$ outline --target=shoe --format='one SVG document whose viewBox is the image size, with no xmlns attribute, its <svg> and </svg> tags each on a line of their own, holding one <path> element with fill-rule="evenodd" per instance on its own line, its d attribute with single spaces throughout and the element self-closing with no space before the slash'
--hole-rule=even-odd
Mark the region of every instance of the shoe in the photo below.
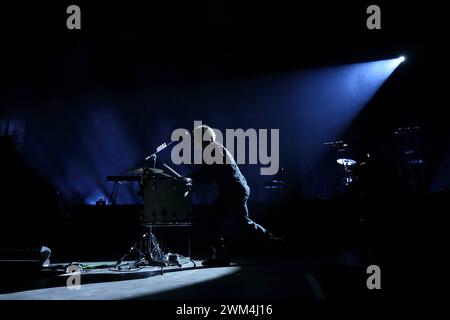
<svg viewBox="0 0 450 320">
<path fill-rule="evenodd" d="M 215 240 L 211 246 L 212 253 L 210 257 L 204 261 L 202 263 L 203 266 L 208 267 L 221 267 L 230 265 L 230 258 L 229 253 L 226 246 L 225 247 L 225 242 L 223 238 L 219 238 Z"/>
</svg>

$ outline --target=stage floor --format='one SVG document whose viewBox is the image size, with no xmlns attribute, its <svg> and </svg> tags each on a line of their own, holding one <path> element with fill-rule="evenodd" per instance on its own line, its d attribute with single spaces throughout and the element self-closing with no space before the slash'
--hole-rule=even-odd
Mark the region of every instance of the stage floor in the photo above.
<svg viewBox="0 0 450 320">
<path fill-rule="evenodd" d="M 189 300 L 198 299 L 206 300 L 223 299 L 326 299 L 325 295 L 319 283 L 312 272 L 308 271 L 307 264 L 282 260 L 268 261 L 255 260 L 233 263 L 228 267 L 208 268 L 202 267 L 200 261 L 194 261 L 184 264 L 180 267 L 165 267 L 162 275 L 160 267 L 146 267 L 137 271 L 113 271 L 109 268 L 88 270 L 81 273 L 79 289 L 69 289 L 67 286 L 68 274 L 54 274 L 40 275 L 40 279 L 22 280 L 20 274 L 14 275 L 15 279 L 9 278 L 11 285 L 0 288 L 0 299 L 7 300 L 108 300 L 137 299 Z M 95 262 L 96 265 L 107 265 L 113 262 Z M 93 265 L 93 263 L 86 262 L 82 265 Z"/>
</svg>

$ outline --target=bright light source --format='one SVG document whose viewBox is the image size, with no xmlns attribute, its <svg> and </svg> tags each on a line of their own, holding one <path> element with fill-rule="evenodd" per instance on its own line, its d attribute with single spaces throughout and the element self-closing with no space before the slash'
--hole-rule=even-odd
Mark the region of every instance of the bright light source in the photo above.
<svg viewBox="0 0 450 320">
<path fill-rule="evenodd" d="M 406 57 L 405 59 L 405 56 L 402 56 L 397 59 L 401 62 L 400 63 L 405 61 Z"/>
</svg>

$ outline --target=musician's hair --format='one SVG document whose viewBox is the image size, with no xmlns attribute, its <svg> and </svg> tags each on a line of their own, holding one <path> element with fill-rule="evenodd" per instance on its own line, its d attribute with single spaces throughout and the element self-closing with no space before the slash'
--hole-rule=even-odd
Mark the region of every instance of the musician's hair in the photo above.
<svg viewBox="0 0 450 320">
<path fill-rule="evenodd" d="M 216 141 L 216 134 L 212 128 L 207 125 L 201 125 L 194 128 L 194 133 L 199 130 L 201 130 L 202 135 L 202 139 L 205 141 L 213 142 Z"/>
</svg>

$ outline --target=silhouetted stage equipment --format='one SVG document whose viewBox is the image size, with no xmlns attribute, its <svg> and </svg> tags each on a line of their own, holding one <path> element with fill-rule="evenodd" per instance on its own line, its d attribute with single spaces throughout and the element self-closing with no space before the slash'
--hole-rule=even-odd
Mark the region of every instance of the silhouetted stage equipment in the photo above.
<svg viewBox="0 0 450 320">
<path fill-rule="evenodd" d="M 138 253 L 138 259 L 130 265 L 133 267 L 139 267 L 149 265 L 157 265 L 161 266 L 161 273 L 163 266 L 172 265 L 180 265 L 180 262 L 172 259 L 174 255 L 165 255 L 161 249 L 155 235 L 153 233 L 153 228 L 160 227 L 191 227 L 192 203 L 191 195 L 192 179 L 183 177 L 174 170 L 164 163 L 164 167 L 169 170 L 170 174 L 165 173 L 163 169 L 156 168 L 157 154 L 165 149 L 177 141 L 173 140 L 168 143 L 163 143 L 156 148 L 155 152 L 146 157 L 144 161 L 152 161 L 152 167 L 144 166 L 128 169 L 126 172 L 132 175 L 128 176 L 110 176 L 107 180 L 116 182 L 112 195 L 112 203 L 115 203 L 118 187 L 122 181 L 139 181 L 140 187 L 140 194 L 143 198 L 144 202 L 144 209 L 141 216 L 141 226 L 143 230 L 138 240 L 130 248 L 127 253 L 118 260 L 116 264 L 116 268 L 120 269 L 124 260 L 132 253 Z M 188 253 L 190 258 L 190 233 L 189 231 L 188 242 Z"/>
<path fill-rule="evenodd" d="M 423 145 L 422 129 L 418 126 L 410 126 L 397 128 L 393 132 L 397 146 L 397 168 L 401 169 L 401 174 L 404 176 L 411 191 L 419 191 L 424 187 L 425 179 L 425 173 L 422 144 Z"/>
<path fill-rule="evenodd" d="M 134 182 L 138 182 L 142 181 L 142 176 L 140 175 L 116 175 L 112 176 L 107 176 L 107 181 L 110 182 L 114 182 L 114 185 L 109 197 L 109 201 L 108 203 L 109 205 L 114 204 L 116 204 L 116 201 L 120 185 L 124 183 Z"/>
<path fill-rule="evenodd" d="M 346 152 L 348 147 L 348 144 L 343 141 L 339 140 L 341 141 L 331 141 L 323 143 L 325 145 L 329 146 L 334 149 L 338 152 Z"/>
<path fill-rule="evenodd" d="M 110 182 L 117 182 L 115 183 L 128 182 L 139 181 L 141 180 L 141 176 L 137 176 L 133 175 L 134 176 L 128 175 L 119 175 L 115 176 L 107 176 L 107 181 Z"/>
<path fill-rule="evenodd" d="M 165 178 L 149 179 L 144 185 L 144 210 L 142 218 L 142 223 L 147 224 L 176 224 L 190 222 L 191 220 L 192 209 L 191 204 L 191 195 L 192 179 L 183 177 L 179 178 L 169 177 L 171 178 Z"/>
<path fill-rule="evenodd" d="M 39 271 L 43 267 L 49 266 L 50 262 L 49 258 L 50 256 L 50 251 L 48 248 L 41 246 L 36 247 L 18 248 L 0 248 L 0 270 L 28 271 Z"/>
<path fill-rule="evenodd" d="M 356 165 L 357 163 L 356 161 L 352 159 L 341 158 L 336 160 L 336 161 L 339 165 L 343 166 L 344 170 L 344 175 L 343 179 L 344 183 L 345 186 L 349 186 L 353 181 L 354 179 L 352 167 Z"/>
<path fill-rule="evenodd" d="M 142 189 L 145 180 L 152 178 L 170 178 L 171 176 L 164 173 L 164 170 L 156 168 L 144 167 L 137 167 L 135 168 L 126 169 L 127 175 L 121 175 L 107 176 L 107 181 L 115 183 L 109 197 L 109 204 L 116 204 L 116 201 L 119 190 L 120 185 L 126 183 L 135 182 L 139 182 Z"/>
<path fill-rule="evenodd" d="M 138 168 L 133 168 L 127 169 L 127 172 L 132 174 L 135 175 L 140 175 L 157 174 L 161 174 L 165 171 L 164 170 L 156 168 L 142 167 L 136 167 Z"/>
<path fill-rule="evenodd" d="M 174 175 L 166 174 L 163 169 L 142 167 L 126 170 L 134 175 L 116 176 L 108 176 L 107 181 L 115 182 L 118 186 L 121 182 L 138 181 L 141 188 L 141 195 L 144 201 L 144 206 L 140 217 L 142 232 L 139 238 L 121 258 L 116 262 L 116 267 L 123 270 L 125 264 L 130 268 L 137 268 L 149 265 L 165 266 L 172 265 L 180 265 L 179 261 L 173 259 L 173 255 L 164 254 L 153 232 L 155 228 L 180 227 L 190 227 L 192 223 L 192 199 L 191 194 L 192 182 L 191 178 L 183 177 L 171 168 L 164 164 Z M 138 259 L 131 263 L 124 263 L 132 253 L 138 253 Z M 115 187 L 113 193 L 114 205 L 118 187 Z M 190 257 L 190 233 L 188 239 L 188 253 Z"/>
<path fill-rule="evenodd" d="M 395 129 L 394 132 L 395 135 L 405 135 L 409 136 L 413 134 L 415 134 L 422 128 L 418 126 L 412 126 L 410 127 L 403 127 Z"/>
<path fill-rule="evenodd" d="M 355 178 L 353 170 L 353 167 L 357 165 L 357 162 L 349 157 L 349 144 L 341 140 L 337 141 L 331 141 L 323 143 L 325 145 L 330 147 L 334 157 L 336 157 L 336 163 L 340 166 L 337 166 L 337 175 L 336 173 L 337 180 L 337 184 L 338 188 L 341 192 L 345 192 L 352 183 L 354 182 Z"/>
<path fill-rule="evenodd" d="M 345 167 L 353 166 L 357 164 L 357 162 L 355 160 L 342 158 L 341 159 L 337 159 L 336 162 L 341 165 Z"/>
</svg>

